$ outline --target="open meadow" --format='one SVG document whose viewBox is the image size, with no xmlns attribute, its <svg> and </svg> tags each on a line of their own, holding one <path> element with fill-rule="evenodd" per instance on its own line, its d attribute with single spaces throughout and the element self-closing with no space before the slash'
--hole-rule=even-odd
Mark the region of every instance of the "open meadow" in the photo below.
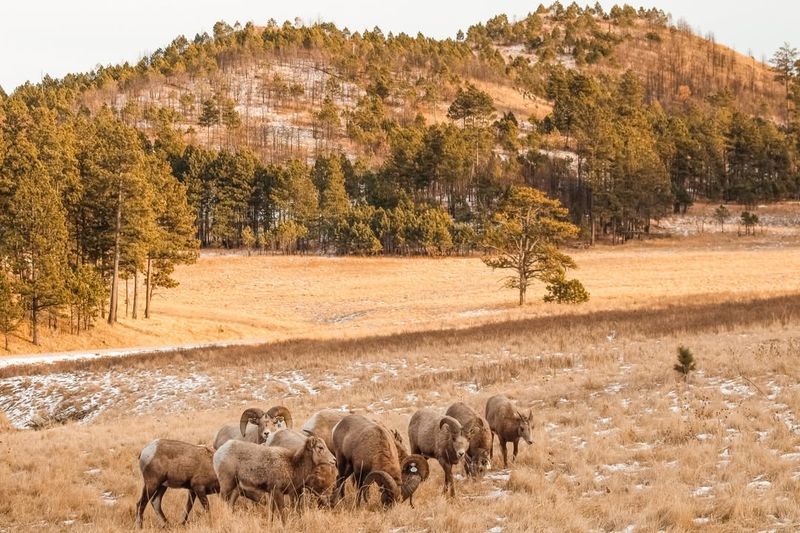
<svg viewBox="0 0 800 533">
<path fill-rule="evenodd" d="M 503 470 L 496 446 L 494 469 L 479 482 L 458 477 L 456 499 L 442 495 L 442 468 L 430 460 L 431 476 L 415 493 L 415 510 L 404 502 L 384 512 L 374 493 L 368 505 L 356 509 L 351 485 L 339 507 L 324 511 L 310 505 L 289 517 L 288 531 L 448 531 L 471 532 L 572 531 L 796 531 L 800 526 L 800 347 L 797 325 L 800 314 L 800 247 L 791 238 L 740 239 L 718 235 L 575 252 L 580 277 L 594 298 L 581 307 L 532 304 L 516 310 L 512 291 L 498 289 L 498 277 L 475 259 L 342 259 L 311 257 L 208 256 L 179 272 L 182 287 L 156 303 L 155 333 L 115 337 L 115 343 L 176 342 L 186 339 L 273 337 L 275 343 L 0 369 L 0 480 L 0 531 L 128 531 L 142 484 L 136 456 L 156 436 L 210 445 L 219 426 L 237 421 L 245 406 L 288 405 L 298 427 L 317 410 L 332 407 L 364 414 L 400 431 L 408 445 L 407 422 L 417 408 L 465 402 L 482 413 L 488 397 L 505 392 L 519 407 L 533 410 L 533 445 L 522 444 L 517 462 Z M 185 531 L 283 530 L 266 505 L 239 502 L 232 512 L 213 495 L 209 515 L 196 506 Z M 672 369 L 679 344 L 692 348 L 699 368 L 685 381 Z M 186 492 L 170 489 L 163 505 L 171 522 L 178 521 Z M 146 530 L 159 527 L 149 507 L 144 522 Z M 117 330 L 138 330 L 127 320 Z"/>
</svg>

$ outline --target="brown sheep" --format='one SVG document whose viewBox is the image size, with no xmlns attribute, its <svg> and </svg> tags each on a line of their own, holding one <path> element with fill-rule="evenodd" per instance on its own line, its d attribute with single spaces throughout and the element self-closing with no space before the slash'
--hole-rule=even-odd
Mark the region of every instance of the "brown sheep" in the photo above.
<svg viewBox="0 0 800 533">
<path fill-rule="evenodd" d="M 283 495 L 294 493 L 315 484 L 320 476 L 318 471 L 320 467 L 335 464 L 335 460 L 322 439 L 310 436 L 301 450 L 294 452 L 284 448 L 264 446 L 246 442 L 233 440 L 226 442 L 213 456 L 213 466 L 219 480 L 221 498 L 233 507 L 241 491 L 249 499 L 259 502 L 267 494 L 271 495 L 273 511 L 279 513 L 283 522 L 287 521 Z"/>
<path fill-rule="evenodd" d="M 397 436 L 384 426 L 359 415 L 348 415 L 335 426 L 332 437 L 336 455 L 338 474 L 336 486 L 332 500 L 334 504 L 341 500 L 344 494 L 344 484 L 348 477 L 352 476 L 358 492 L 356 501 L 357 505 L 366 499 L 366 488 L 373 482 L 377 483 L 381 490 L 381 499 L 385 508 L 408 498 L 413 508 L 413 495 L 419 484 L 428 477 L 429 469 L 425 458 L 419 455 L 407 455 L 401 462 L 400 452 L 396 440 Z"/>
<path fill-rule="evenodd" d="M 219 492 L 219 484 L 212 464 L 213 450 L 205 446 L 200 446 L 174 440 L 157 439 L 145 446 L 139 456 L 139 465 L 143 480 L 143 488 L 136 512 L 136 528 L 142 528 L 142 517 L 148 503 L 151 503 L 162 527 L 166 527 L 168 523 L 161 507 L 162 497 L 168 488 L 187 488 L 189 492 L 182 523 L 186 523 L 196 496 L 206 511 L 210 508 L 207 495 Z"/>
<path fill-rule="evenodd" d="M 449 416 L 444 416 L 434 409 L 424 408 L 416 412 L 411 418 L 408 429 L 409 435 L 410 449 L 413 454 L 420 454 L 427 458 L 433 458 L 438 461 L 444 472 L 444 491 L 455 497 L 455 487 L 453 481 L 452 467 L 460 462 L 465 455 L 468 448 L 471 435 L 467 434 L 457 420 Z"/>
<path fill-rule="evenodd" d="M 492 432 L 492 449 L 494 435 L 497 435 L 503 459 L 504 468 L 508 468 L 507 453 L 507 443 L 511 442 L 513 446 L 513 455 L 512 460 L 516 460 L 518 452 L 518 444 L 521 437 L 526 443 L 532 444 L 531 432 L 532 414 L 530 409 L 527 416 L 518 411 L 504 395 L 497 395 L 492 397 L 487 401 L 485 413 Z"/>
<path fill-rule="evenodd" d="M 446 416 L 451 416 L 460 422 L 466 434 L 470 435 L 468 448 L 465 457 L 464 465 L 466 474 L 473 477 L 482 475 L 491 468 L 491 452 L 493 441 L 492 433 L 487 420 L 461 401 L 450 406 L 446 412 Z"/>
</svg>

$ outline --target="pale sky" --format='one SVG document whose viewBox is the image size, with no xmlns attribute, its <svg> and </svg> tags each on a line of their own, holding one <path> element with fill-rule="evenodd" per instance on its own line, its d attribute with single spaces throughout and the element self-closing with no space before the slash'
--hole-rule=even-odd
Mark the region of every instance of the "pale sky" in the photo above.
<svg viewBox="0 0 800 533">
<path fill-rule="evenodd" d="M 322 0 L 262 1 L 248 0 L 7 0 L 0 8 L 0 85 L 8 92 L 28 80 L 38 82 L 44 74 L 59 78 L 68 73 L 92 70 L 96 65 L 138 61 L 142 56 L 166 45 L 180 33 L 191 39 L 197 33 L 210 32 L 215 21 L 224 20 L 229 23 L 252 21 L 258 25 L 272 18 L 280 23 L 298 17 L 307 22 L 319 20 L 330 21 L 354 31 L 379 27 L 385 32 L 422 33 L 436 38 L 453 37 L 457 31 L 501 13 L 519 18 L 536 9 L 540 1 L 502 0 L 472 0 L 450 1 L 422 0 L 359 0 L 334 2 Z M 751 51 L 756 58 L 769 57 L 786 40 L 800 47 L 800 0 L 733 1 L 729 0 L 640 0 L 645 7 L 654 5 L 672 14 L 675 20 L 683 18 L 703 34 L 713 32 L 718 41 L 744 53 Z M 617 2 L 601 1 L 606 9 Z"/>
</svg>

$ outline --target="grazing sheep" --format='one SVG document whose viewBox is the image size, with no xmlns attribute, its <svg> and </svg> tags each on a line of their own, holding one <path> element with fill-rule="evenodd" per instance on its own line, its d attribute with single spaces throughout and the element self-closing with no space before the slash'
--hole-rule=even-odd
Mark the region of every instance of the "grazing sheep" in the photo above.
<svg viewBox="0 0 800 533">
<path fill-rule="evenodd" d="M 460 462 L 468 449 L 470 437 L 455 418 L 441 415 L 436 409 L 424 408 L 416 412 L 411 418 L 408 429 L 409 435 L 410 449 L 413 454 L 420 454 L 427 458 L 433 458 L 437 460 L 443 469 L 445 477 L 444 490 L 449 492 L 450 496 L 455 496 L 455 489 L 453 481 L 452 467 Z"/>
<path fill-rule="evenodd" d="M 285 406 L 274 406 L 265 412 L 258 408 L 248 408 L 242 413 L 238 427 L 234 424 L 223 426 L 218 432 L 214 441 L 214 448 L 218 449 L 226 442 L 232 439 L 261 444 L 265 442 L 269 435 L 271 430 L 292 426 L 292 419 L 291 414 Z"/>
<path fill-rule="evenodd" d="M 168 523 L 161 507 L 162 497 L 168 488 L 187 488 L 189 492 L 182 523 L 186 523 L 196 496 L 208 512 L 209 506 L 207 495 L 219 492 L 219 484 L 212 463 L 213 450 L 205 446 L 200 446 L 174 440 L 156 439 L 143 448 L 139 456 L 139 465 L 143 480 L 143 488 L 136 512 L 136 528 L 142 528 L 142 517 L 148 503 L 151 503 L 162 527 L 166 527 Z"/>
<path fill-rule="evenodd" d="M 320 505 L 329 505 L 329 500 L 328 494 L 333 487 L 336 479 L 337 469 L 332 465 L 321 465 L 316 470 L 307 483 L 306 488 L 317 497 Z M 287 449 L 295 453 L 301 450 L 309 437 L 306 435 L 290 429 L 281 429 L 271 434 L 265 443 L 268 446 L 275 446 Z M 303 491 L 299 490 L 294 496 L 299 498 Z"/>
<path fill-rule="evenodd" d="M 446 412 L 446 416 L 450 416 L 458 420 L 466 433 L 470 435 L 469 444 L 464 460 L 465 471 L 468 476 L 477 476 L 482 475 L 491 468 L 491 452 L 493 440 L 492 433 L 487 420 L 461 401 L 450 406 Z"/>
<path fill-rule="evenodd" d="M 304 488 L 311 488 L 325 475 L 320 475 L 319 468 L 335 464 L 335 460 L 322 439 L 310 436 L 301 450 L 293 452 L 285 448 L 264 446 L 242 441 L 231 440 L 224 444 L 213 456 L 213 466 L 219 480 L 220 495 L 232 508 L 240 493 L 252 500 L 258 502 L 267 494 L 271 495 L 273 511 L 280 513 L 282 521 L 286 522 L 286 510 L 284 504 L 284 495 L 297 493 Z"/>
<path fill-rule="evenodd" d="M 507 455 L 507 443 L 511 442 L 513 446 L 513 455 L 512 460 L 516 460 L 518 452 L 518 444 L 520 438 L 524 439 L 528 444 L 532 444 L 531 431 L 532 413 L 530 409 L 527 416 L 518 411 L 505 395 L 497 395 L 492 397 L 487 401 L 485 413 L 492 433 L 492 450 L 494 435 L 497 435 L 499 441 L 503 459 L 504 468 L 508 468 Z"/>
<path fill-rule="evenodd" d="M 351 413 L 343 411 L 331 409 L 325 409 L 314 414 L 308 419 L 302 427 L 301 431 L 309 436 L 313 435 L 323 439 L 331 452 L 336 453 L 333 446 L 332 435 L 334 426 Z"/>
<path fill-rule="evenodd" d="M 382 504 L 386 507 L 408 499 L 413 508 L 413 495 L 419 484 L 428 477 L 429 469 L 425 458 L 419 455 L 406 455 L 401 461 L 400 454 L 406 454 L 404 448 L 401 453 L 395 440 L 397 436 L 384 426 L 359 415 L 348 415 L 334 427 L 332 436 L 338 468 L 338 475 L 332 501 L 335 505 L 344 495 L 344 482 L 352 475 L 358 492 L 356 501 L 357 505 L 367 498 L 367 487 L 374 482 L 380 487 Z"/>
</svg>

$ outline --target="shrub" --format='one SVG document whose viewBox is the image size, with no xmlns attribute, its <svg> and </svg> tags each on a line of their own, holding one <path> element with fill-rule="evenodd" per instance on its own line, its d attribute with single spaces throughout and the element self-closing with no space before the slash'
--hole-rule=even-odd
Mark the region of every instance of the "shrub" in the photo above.
<svg viewBox="0 0 800 533">
<path fill-rule="evenodd" d="M 589 300 L 589 293 L 578 279 L 567 280 L 562 276 L 550 281 L 546 288 L 547 293 L 544 297 L 544 302 L 553 302 L 563 304 L 574 304 L 583 303 Z"/>
</svg>

